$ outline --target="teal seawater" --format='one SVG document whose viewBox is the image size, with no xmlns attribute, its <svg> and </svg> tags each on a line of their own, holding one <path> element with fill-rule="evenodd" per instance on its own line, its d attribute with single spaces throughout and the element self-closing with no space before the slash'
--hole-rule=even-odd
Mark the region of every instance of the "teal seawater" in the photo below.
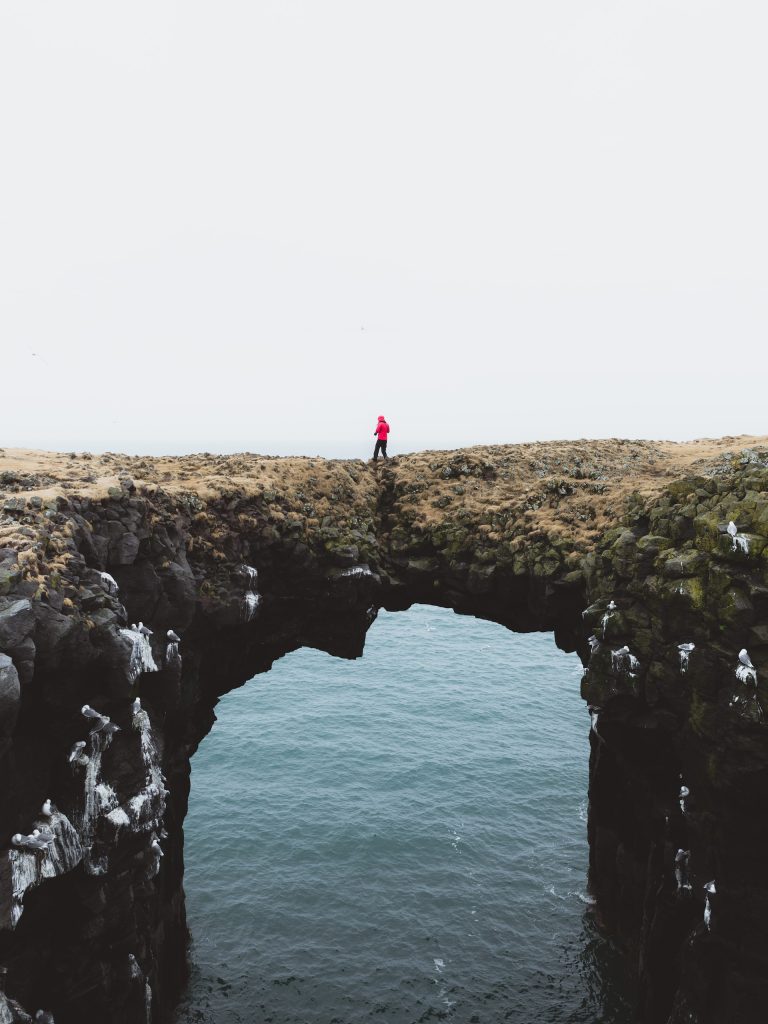
<svg viewBox="0 0 768 1024">
<path fill-rule="evenodd" d="M 177 1024 L 305 1024 L 406 1024 L 437 1019 L 488 1024 L 499 1021 L 551 1024 L 622 1024 L 632 1018 L 631 997 L 618 955 L 596 929 L 586 888 L 586 811 L 589 717 L 579 695 L 579 660 L 556 649 L 551 634 L 513 634 L 498 625 L 420 605 L 404 613 L 381 613 L 368 634 L 364 658 L 348 663 L 308 649 L 295 652 L 220 702 L 217 723 L 194 757 L 189 815 L 186 822 L 186 889 L 192 937 L 192 979 Z"/>
</svg>

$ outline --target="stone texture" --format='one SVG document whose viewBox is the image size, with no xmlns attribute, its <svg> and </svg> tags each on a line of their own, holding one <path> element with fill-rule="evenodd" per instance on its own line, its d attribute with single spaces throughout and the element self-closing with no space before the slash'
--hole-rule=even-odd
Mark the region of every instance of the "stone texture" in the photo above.
<svg viewBox="0 0 768 1024">
<path fill-rule="evenodd" d="M 90 832 L 78 824 L 70 849 L 89 847 L 84 865 L 104 862 L 102 875 L 63 859 L 55 884 L 42 883 L 24 910 L 24 928 L 0 933 L 0 962 L 10 964 L 9 990 L 32 1006 L 44 966 L 57 1020 L 133 1024 L 144 1019 L 144 1002 L 126 967 L 130 952 L 151 988 L 156 1017 L 170 1008 L 185 974 L 182 832 L 191 753 L 210 727 L 217 698 L 302 644 L 357 658 L 378 608 L 402 609 L 417 601 L 440 604 L 521 630 L 552 629 L 561 648 L 578 651 L 586 668 L 581 693 L 600 710 L 590 744 L 590 882 L 600 920 L 638 964 L 639 1019 L 649 1024 L 762 1024 L 767 997 L 768 823 L 755 809 L 768 806 L 768 745 L 764 715 L 768 661 L 768 454 L 728 455 L 672 479 L 666 451 L 618 441 L 422 454 L 369 471 L 360 463 L 293 463 L 288 485 L 268 462 L 269 486 L 229 481 L 230 461 L 209 457 L 222 482 L 205 490 L 146 488 L 138 463 L 118 474 L 110 496 L 77 495 L 18 506 L 13 547 L 0 550 L 0 606 L 11 721 L 21 693 L 25 714 L 0 743 L 0 844 L 34 827 L 42 800 L 50 796 L 73 824 L 86 817 L 86 781 L 98 761 L 99 795 Z M 87 701 L 121 727 L 94 762 L 68 764 L 68 750 L 88 733 L 79 709 Z M 132 643 L 120 629 L 139 619 L 155 631 L 150 644 L 158 672 L 131 675 Z M 659 483 L 642 495 L 625 487 L 639 459 L 660 463 Z M 153 875 L 146 863 L 151 828 L 168 830 L 162 867 Z M 690 850 L 691 895 L 677 892 L 673 859 L 678 848 Z M 245 614 L 249 589 L 242 565 L 258 568 L 258 613 Z M 76 908 L 77 924 L 62 941 L 54 922 L 59 907 Z M 718 880 L 710 930 L 703 923 L 703 883 Z M 748 552 L 737 551 L 721 526 L 733 519 L 748 539 Z M 130 705 L 137 694 L 147 711 L 148 737 L 135 728 Z M 747 646 L 757 678 L 737 679 L 738 651 Z M 165 659 L 164 630 L 182 634 L 177 658 Z M 96 569 L 110 570 L 120 585 L 116 596 L 99 585 Z M 682 672 L 678 643 L 696 644 Z M 681 775 L 690 792 L 681 809 Z"/>
<path fill-rule="evenodd" d="M 0 734 L 8 734 L 12 732 L 15 726 L 20 704 L 21 692 L 19 676 L 11 658 L 4 654 L 0 653 Z"/>
<path fill-rule="evenodd" d="M 20 645 L 33 630 L 35 620 L 30 600 L 17 600 L 6 602 L 4 607 L 0 604 L 0 649 L 6 650 Z"/>
</svg>

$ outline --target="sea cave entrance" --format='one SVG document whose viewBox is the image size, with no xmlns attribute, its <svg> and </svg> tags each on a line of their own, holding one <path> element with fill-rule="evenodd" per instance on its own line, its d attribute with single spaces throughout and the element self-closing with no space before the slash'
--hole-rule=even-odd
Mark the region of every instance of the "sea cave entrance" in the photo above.
<svg viewBox="0 0 768 1024">
<path fill-rule="evenodd" d="M 187 906 L 192 937 L 192 979 L 175 1024 L 211 1024 L 386 1021 L 395 1024 L 440 1019 L 481 1022 L 546 1020 L 550 1024 L 620 1023 L 631 1016 L 631 995 L 621 957 L 595 927 L 586 886 L 588 852 L 586 830 L 589 719 L 578 691 L 579 657 L 558 650 L 550 633 L 515 634 L 494 623 L 419 604 L 406 612 L 381 612 L 367 636 L 364 658 L 346 662 L 306 647 L 279 660 L 269 672 L 221 698 L 217 723 L 193 759 L 190 804 L 185 826 Z"/>
</svg>

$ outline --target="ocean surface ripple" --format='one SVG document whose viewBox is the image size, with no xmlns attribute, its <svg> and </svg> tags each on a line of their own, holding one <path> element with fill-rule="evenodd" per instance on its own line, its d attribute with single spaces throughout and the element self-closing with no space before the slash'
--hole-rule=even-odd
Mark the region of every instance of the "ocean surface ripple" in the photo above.
<svg viewBox="0 0 768 1024">
<path fill-rule="evenodd" d="M 381 613 L 369 633 L 364 658 L 348 663 L 308 649 L 297 651 L 220 702 L 218 721 L 195 755 L 186 836 L 186 888 L 192 941 L 192 981 L 177 1015 L 177 1024 L 405 1024 L 442 1019 L 458 1023 L 623 1024 L 632 1017 L 632 992 L 619 956 L 594 925 L 587 888 L 586 808 L 589 718 L 579 694 L 577 657 L 558 651 L 550 634 L 514 634 L 497 625 L 423 605 L 404 613 Z"/>
</svg>

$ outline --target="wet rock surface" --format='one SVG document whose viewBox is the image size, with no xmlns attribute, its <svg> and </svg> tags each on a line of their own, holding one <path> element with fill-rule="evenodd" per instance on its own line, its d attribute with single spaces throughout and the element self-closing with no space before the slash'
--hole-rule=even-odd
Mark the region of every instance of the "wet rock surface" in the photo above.
<svg viewBox="0 0 768 1024">
<path fill-rule="evenodd" d="M 642 1022 L 762 1022 L 768 1007 L 768 734 L 765 720 L 768 661 L 768 458 L 764 446 L 694 448 L 617 441 L 428 452 L 383 465 L 209 456 L 173 461 L 86 456 L 49 466 L 43 457 L 17 477 L 60 492 L 16 490 L 4 506 L 0 526 L 0 961 L 8 970 L 6 992 L 18 1005 L 0 999 L 0 1020 L 45 1007 L 61 1022 L 157 1022 L 167 1017 L 186 975 L 182 829 L 189 789 L 189 759 L 213 722 L 217 698 L 298 646 L 315 646 L 342 657 L 358 657 L 376 611 L 424 602 L 495 620 L 515 630 L 553 630 L 559 647 L 578 651 L 584 664 L 585 735 L 590 745 L 590 879 L 601 921 L 638 963 Z"/>
</svg>

